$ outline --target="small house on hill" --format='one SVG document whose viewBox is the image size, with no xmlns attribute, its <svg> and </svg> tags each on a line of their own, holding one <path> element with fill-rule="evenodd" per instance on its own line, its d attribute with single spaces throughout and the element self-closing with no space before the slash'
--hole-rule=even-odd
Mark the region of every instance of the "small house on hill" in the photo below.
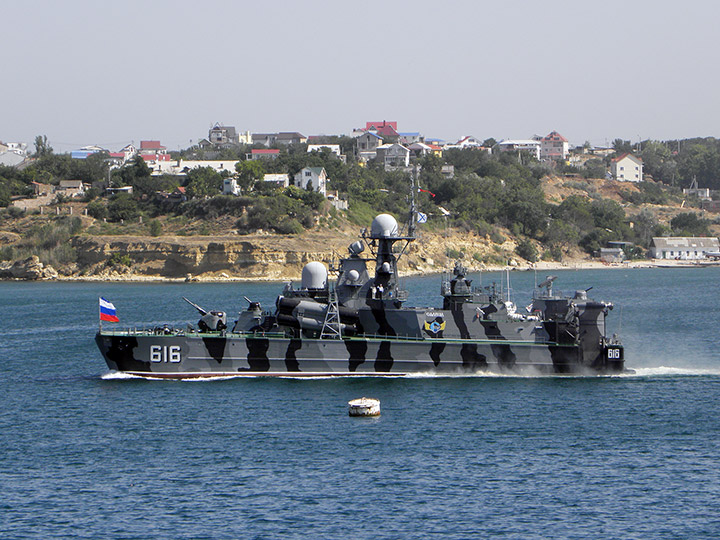
<svg viewBox="0 0 720 540">
<path fill-rule="evenodd" d="M 569 151 L 569 144 L 568 140 L 556 131 L 552 131 L 551 133 L 541 139 L 540 158 L 546 160 L 565 160 Z"/>
<path fill-rule="evenodd" d="M 639 182 L 643 182 L 643 163 L 642 159 L 633 155 L 628 153 L 624 153 L 611 161 L 611 173 L 614 178 L 619 181 Z"/>
<path fill-rule="evenodd" d="M 295 185 L 303 189 L 308 189 L 308 185 L 315 191 L 322 193 L 324 195 L 326 194 L 327 174 L 324 167 L 305 167 L 295 175 Z"/>
</svg>

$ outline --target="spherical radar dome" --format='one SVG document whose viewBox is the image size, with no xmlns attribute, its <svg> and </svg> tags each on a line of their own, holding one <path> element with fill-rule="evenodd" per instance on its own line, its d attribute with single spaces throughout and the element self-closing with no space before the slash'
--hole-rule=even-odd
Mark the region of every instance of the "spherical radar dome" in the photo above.
<svg viewBox="0 0 720 540">
<path fill-rule="evenodd" d="M 301 287 L 304 289 L 324 289 L 327 285 L 327 280 L 328 272 L 325 266 L 319 262 L 310 262 L 303 267 L 301 278 Z"/>
<path fill-rule="evenodd" d="M 398 224 L 394 217 L 388 214 L 381 214 L 376 216 L 371 225 L 371 238 L 383 238 L 398 237 Z"/>
</svg>

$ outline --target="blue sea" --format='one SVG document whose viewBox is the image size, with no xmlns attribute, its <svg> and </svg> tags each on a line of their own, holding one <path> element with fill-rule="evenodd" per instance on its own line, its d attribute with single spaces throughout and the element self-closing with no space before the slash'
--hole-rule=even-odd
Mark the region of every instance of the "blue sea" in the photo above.
<svg viewBox="0 0 720 540">
<path fill-rule="evenodd" d="M 604 377 L 419 376 L 397 379 L 354 378 L 309 380 L 248 378 L 202 381 L 146 381 L 109 373 L 94 343 L 100 294 L 116 304 L 122 327 L 195 324 L 197 313 L 180 298 L 184 295 L 204 307 L 236 312 L 245 307 L 244 295 L 271 308 L 281 284 L 232 284 L 0 283 L 0 538 L 177 539 L 218 538 L 267 539 L 567 538 L 578 539 L 716 539 L 720 532 L 720 268 L 691 269 L 627 269 L 557 272 L 556 288 L 569 292 L 594 286 L 588 296 L 615 303 L 609 326 L 624 339 L 627 366 L 636 374 Z M 439 277 L 405 279 L 412 305 L 431 306 L 439 299 Z M 377 419 L 349 418 L 346 401 L 363 396 L 380 398 L 383 414 Z M 511 273 L 514 302 L 527 305 L 535 282 L 546 278 L 528 271 Z M 501 274 L 474 276 L 476 285 L 502 279 Z"/>
</svg>

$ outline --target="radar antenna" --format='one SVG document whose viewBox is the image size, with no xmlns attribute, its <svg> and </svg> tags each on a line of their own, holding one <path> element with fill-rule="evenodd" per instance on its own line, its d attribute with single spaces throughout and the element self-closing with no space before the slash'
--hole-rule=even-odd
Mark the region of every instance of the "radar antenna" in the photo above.
<svg viewBox="0 0 720 540">
<path fill-rule="evenodd" d="M 547 293 L 550 297 L 552 294 L 552 286 L 553 282 L 557 279 L 557 276 L 547 276 L 545 280 L 538 285 L 538 289 L 539 288 L 547 287 Z"/>
</svg>

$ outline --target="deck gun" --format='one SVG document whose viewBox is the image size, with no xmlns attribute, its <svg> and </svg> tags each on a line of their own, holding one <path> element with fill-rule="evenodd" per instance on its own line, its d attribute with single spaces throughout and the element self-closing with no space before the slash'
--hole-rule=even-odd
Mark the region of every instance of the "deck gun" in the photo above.
<svg viewBox="0 0 720 540">
<path fill-rule="evenodd" d="M 222 311 L 208 311 L 184 297 L 181 298 L 191 305 L 200 313 L 201 317 L 198 323 L 198 325 L 200 332 L 219 331 L 225 330 L 227 328 L 226 313 Z"/>
</svg>

